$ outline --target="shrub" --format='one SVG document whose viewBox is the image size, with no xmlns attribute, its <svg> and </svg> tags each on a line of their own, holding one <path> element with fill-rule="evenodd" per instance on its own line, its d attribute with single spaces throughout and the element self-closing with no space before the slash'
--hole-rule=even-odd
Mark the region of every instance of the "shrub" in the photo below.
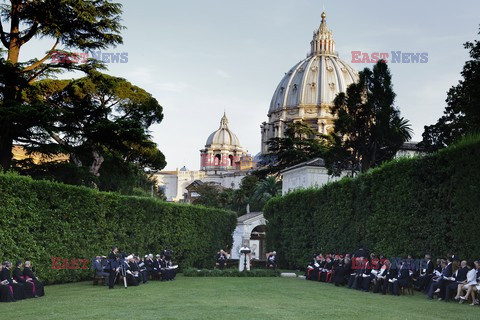
<svg viewBox="0 0 480 320">
<path fill-rule="evenodd" d="M 389 256 L 401 256 L 412 254 L 419 257 L 428 252 L 438 256 L 452 251 L 462 257 L 474 259 L 480 257 L 478 230 L 480 223 L 480 167 L 477 162 L 480 157 L 480 136 L 468 138 L 454 146 L 433 154 L 418 158 L 400 158 L 352 179 L 346 178 L 318 189 L 299 190 L 269 201 L 264 209 L 265 218 L 269 221 L 266 228 L 268 250 L 276 250 L 279 254 L 279 262 L 282 266 L 293 268 L 304 266 L 310 261 L 314 253 L 320 251 L 351 252 L 362 244 L 372 251 Z"/>
<path fill-rule="evenodd" d="M 139 254 L 158 253 L 165 248 L 174 250 L 174 260 L 182 267 L 206 267 L 214 264 L 214 256 L 218 249 L 230 247 L 232 243 L 232 233 L 236 225 L 236 218 L 233 213 L 222 210 L 186 205 L 167 203 L 155 199 L 142 197 L 129 197 L 46 181 L 40 181 L 8 173 L 0 175 L 0 259 L 31 258 L 39 276 L 48 283 L 70 282 L 86 279 L 92 276 L 92 270 L 53 270 L 51 257 L 70 259 L 76 258 L 89 259 L 97 255 L 107 255 L 112 245 L 117 245 L 121 251 L 129 253 L 134 252 Z"/>
<path fill-rule="evenodd" d="M 252 269 L 249 271 L 241 272 L 237 269 L 228 269 L 222 270 L 216 269 L 210 270 L 212 269 L 204 269 L 188 268 L 183 272 L 184 276 L 189 277 L 276 277 L 280 276 L 280 272 L 269 269 Z"/>
</svg>

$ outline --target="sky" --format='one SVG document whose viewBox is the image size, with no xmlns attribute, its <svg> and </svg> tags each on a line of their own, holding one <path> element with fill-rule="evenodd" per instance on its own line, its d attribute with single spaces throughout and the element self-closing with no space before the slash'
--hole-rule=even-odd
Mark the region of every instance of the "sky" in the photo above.
<svg viewBox="0 0 480 320">
<path fill-rule="evenodd" d="M 185 166 L 192 170 L 198 170 L 200 165 L 200 150 L 204 147 L 207 137 L 219 127 L 221 117 L 226 111 L 230 128 L 239 138 L 244 149 L 253 155 L 260 151 L 260 124 L 266 120 L 270 101 L 276 87 L 286 72 L 295 64 L 306 57 L 314 29 L 319 27 L 323 5 L 327 15 L 327 26 L 332 30 L 340 57 L 358 71 L 373 64 L 352 63 L 352 50 L 370 53 L 397 51 L 419 53 L 428 52 L 428 63 L 390 63 L 397 106 L 402 116 L 409 120 L 414 131 L 413 141 L 420 141 L 424 125 L 434 124 L 445 108 L 446 91 L 461 79 L 460 72 L 469 56 L 462 43 L 479 39 L 480 0 L 440 1 L 431 0 L 371 1 L 255 0 L 232 1 L 226 0 L 182 0 L 175 1 L 153 0 L 116 0 L 123 4 L 123 44 L 105 52 L 128 53 L 128 63 L 109 63 L 107 73 L 124 78 L 151 93 L 164 108 L 164 121 L 150 128 L 154 140 L 166 157 L 167 165 L 165 169 L 172 170 Z M 54 40 L 40 40 L 24 48 L 23 57 L 39 56 L 47 50 Z"/>
</svg>

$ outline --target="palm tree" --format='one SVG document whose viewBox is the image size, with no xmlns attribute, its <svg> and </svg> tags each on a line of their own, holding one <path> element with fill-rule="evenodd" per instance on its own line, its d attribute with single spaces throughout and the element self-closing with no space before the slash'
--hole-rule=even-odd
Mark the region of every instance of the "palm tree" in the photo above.
<svg viewBox="0 0 480 320">
<path fill-rule="evenodd" d="M 281 194 L 281 187 L 280 183 L 275 176 L 270 176 L 265 179 L 258 182 L 253 193 L 252 200 L 260 203 L 264 204 L 270 199 Z"/>
</svg>

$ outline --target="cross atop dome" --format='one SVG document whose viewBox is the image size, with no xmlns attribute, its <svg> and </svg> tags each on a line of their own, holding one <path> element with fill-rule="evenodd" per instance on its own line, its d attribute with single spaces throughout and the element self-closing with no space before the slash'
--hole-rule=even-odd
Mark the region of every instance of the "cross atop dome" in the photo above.
<svg viewBox="0 0 480 320">
<path fill-rule="evenodd" d="M 335 50 L 335 42 L 333 38 L 333 34 L 331 30 L 328 29 L 326 22 L 326 13 L 322 11 L 321 18 L 322 18 L 321 23 L 318 29 L 314 31 L 313 38 L 311 42 L 311 51 L 310 56 L 318 55 L 336 55 Z"/>
</svg>

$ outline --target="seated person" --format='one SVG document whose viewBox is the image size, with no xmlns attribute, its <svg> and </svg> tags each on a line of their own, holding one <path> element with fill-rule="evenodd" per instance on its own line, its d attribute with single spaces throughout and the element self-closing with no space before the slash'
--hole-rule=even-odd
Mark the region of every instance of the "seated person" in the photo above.
<svg viewBox="0 0 480 320">
<path fill-rule="evenodd" d="M 363 269 L 365 265 L 364 257 L 353 257 L 352 262 L 351 271 L 348 282 L 348 288 L 355 289 L 360 289 L 361 285 L 362 277 L 363 273 Z"/>
<path fill-rule="evenodd" d="M 319 266 L 318 262 L 319 258 L 320 255 L 315 255 L 313 258 L 312 262 L 308 265 L 306 269 L 305 276 L 306 280 L 312 280 L 312 275 L 316 268 L 320 267 Z"/>
<path fill-rule="evenodd" d="M 101 277 L 105 279 L 104 281 L 105 285 L 108 285 L 109 281 L 109 273 L 105 271 L 106 266 L 104 264 L 102 260 L 101 256 L 96 256 L 96 258 L 93 262 L 92 264 L 92 268 L 95 272 L 95 276 L 97 277 Z"/>
<path fill-rule="evenodd" d="M 31 269 L 31 261 L 27 260 L 25 262 L 25 266 L 23 272 L 23 274 L 26 280 L 34 283 L 36 292 L 36 295 L 40 297 L 45 295 L 44 290 L 44 285 L 35 275 Z M 105 282 L 108 283 L 108 282 L 109 281 Z"/>
<path fill-rule="evenodd" d="M 399 295 L 399 290 L 402 288 L 407 288 L 409 285 L 411 280 L 410 277 L 410 265 L 408 261 L 407 262 L 403 262 L 398 271 L 397 277 L 389 280 L 390 284 L 391 292 L 394 295 Z"/>
<path fill-rule="evenodd" d="M 460 268 L 456 270 L 453 276 L 454 277 L 454 281 L 446 286 L 445 289 L 444 301 L 446 302 L 450 301 L 452 291 L 458 291 L 458 287 L 460 283 L 463 283 L 466 279 L 468 271 L 467 263 L 466 259 L 461 262 Z"/>
<path fill-rule="evenodd" d="M 346 259 L 342 259 L 342 256 L 337 254 L 335 257 L 333 266 L 333 270 L 332 281 L 335 285 L 336 286 L 343 285 L 347 282 L 345 280 L 346 268 L 346 263 L 347 263 Z"/>
<path fill-rule="evenodd" d="M 153 260 L 152 269 L 152 274 L 155 279 L 159 279 L 163 276 L 162 275 L 160 264 L 161 257 L 158 253 L 156 256 L 155 254 L 155 259 Z"/>
<path fill-rule="evenodd" d="M 24 287 L 26 297 L 29 298 L 37 297 L 34 283 L 26 280 L 21 269 L 23 267 L 23 263 L 20 259 L 16 261 L 16 266 L 13 271 L 12 273 L 13 275 L 13 279 L 22 284 Z"/>
<path fill-rule="evenodd" d="M 271 269 L 270 268 L 274 270 L 276 269 L 276 251 L 274 251 L 270 253 L 267 253 L 267 269 Z"/>
<path fill-rule="evenodd" d="M 322 269 L 320 274 L 319 281 L 324 282 L 331 282 L 331 279 L 333 271 L 333 266 L 334 262 L 331 256 L 331 254 L 327 254 L 325 261 L 325 263 L 323 269 Z"/>
<path fill-rule="evenodd" d="M 321 254 L 317 257 L 317 262 L 316 262 L 314 270 L 312 272 L 311 276 L 311 280 L 318 281 L 320 281 L 320 278 L 322 270 L 323 270 L 326 263 L 326 261 L 325 257 Z"/>
<path fill-rule="evenodd" d="M 130 286 L 138 286 L 141 282 L 141 277 L 138 271 L 139 270 L 132 270 L 135 268 L 134 265 L 134 255 L 130 255 L 126 257 L 126 262 L 122 264 L 123 269 L 124 269 L 127 280 L 127 284 Z"/>
<path fill-rule="evenodd" d="M 222 249 L 217 253 L 216 258 L 216 267 L 217 267 L 221 270 L 223 270 L 227 264 L 227 256 L 226 252 Z"/>
<path fill-rule="evenodd" d="M 375 273 L 372 275 L 373 266 L 372 265 L 372 261 L 377 261 L 376 265 L 378 266 L 378 259 L 377 259 L 375 254 L 372 253 L 370 256 L 370 260 L 366 259 L 364 259 L 364 265 L 362 269 L 361 279 L 357 280 L 359 281 L 359 285 L 358 289 L 359 289 L 365 292 L 368 292 L 370 283 L 373 278 Z"/>
<path fill-rule="evenodd" d="M 388 286 L 389 274 L 391 266 L 390 262 L 386 259 L 383 264 L 373 280 L 373 293 L 377 293 L 381 291 L 385 296 Z"/>
<path fill-rule="evenodd" d="M 7 280 L 2 280 L 4 281 L 0 281 L 0 302 L 12 302 L 16 301 L 13 294 L 13 289 L 9 284 Z M 3 266 L 1 263 L 0 266 L 0 279 L 3 268 Z"/>
<path fill-rule="evenodd" d="M 467 291 L 469 287 L 474 286 L 477 284 L 477 275 L 476 266 L 477 262 L 473 263 L 474 262 L 470 261 L 468 262 L 467 263 L 467 267 L 468 271 L 466 277 L 466 279 L 457 285 L 457 294 L 454 298 L 454 300 L 459 300 L 462 295 L 463 291 Z"/>
<path fill-rule="evenodd" d="M 145 257 L 144 261 L 146 269 L 148 273 L 148 274 L 152 276 L 152 279 L 157 279 L 159 278 L 158 269 L 155 264 L 155 262 L 153 258 L 153 254 L 149 254 Z"/>
<path fill-rule="evenodd" d="M 134 259 L 135 269 L 138 270 L 139 274 L 141 275 L 141 279 L 143 283 L 146 283 L 148 281 L 149 277 L 149 275 L 146 267 L 144 262 L 138 257 L 140 256 L 134 256 Z"/>
<path fill-rule="evenodd" d="M 431 258 L 431 254 L 425 254 L 425 256 L 421 263 L 419 275 L 416 282 L 415 289 L 419 291 L 425 290 L 425 288 L 428 284 L 433 276 L 434 268 L 434 264 Z"/>
<path fill-rule="evenodd" d="M 0 281 L 11 288 L 12 288 L 14 297 L 15 300 L 19 300 L 26 299 L 26 295 L 25 293 L 24 286 L 20 283 L 19 283 L 11 277 L 10 269 L 12 268 L 12 263 L 8 261 L 3 262 L 3 267 L 0 274 Z"/>
<path fill-rule="evenodd" d="M 452 269 L 451 262 L 449 259 L 441 259 L 441 264 L 442 268 L 441 273 L 437 270 L 431 280 L 430 283 L 426 289 L 427 290 L 428 290 L 427 296 L 429 299 L 433 299 L 434 294 L 439 292 L 439 284 L 440 284 L 443 277 L 451 277 L 452 273 Z"/>
<path fill-rule="evenodd" d="M 480 260 L 475 261 L 475 265 L 477 268 L 476 272 L 477 280 L 476 278 L 477 283 L 474 285 L 469 286 L 465 295 L 466 296 L 460 296 L 461 301 L 459 302 L 462 302 L 470 297 L 472 298 L 472 305 L 477 305 L 479 304 L 479 300 L 480 299 L 476 298 L 475 299 L 476 293 L 480 292 Z"/>
<path fill-rule="evenodd" d="M 164 250 L 161 256 L 161 265 L 160 263 L 162 275 L 162 280 L 169 281 L 171 281 L 175 279 L 176 275 L 176 268 L 178 267 L 173 265 L 172 260 L 171 251 L 169 250 Z"/>
</svg>

